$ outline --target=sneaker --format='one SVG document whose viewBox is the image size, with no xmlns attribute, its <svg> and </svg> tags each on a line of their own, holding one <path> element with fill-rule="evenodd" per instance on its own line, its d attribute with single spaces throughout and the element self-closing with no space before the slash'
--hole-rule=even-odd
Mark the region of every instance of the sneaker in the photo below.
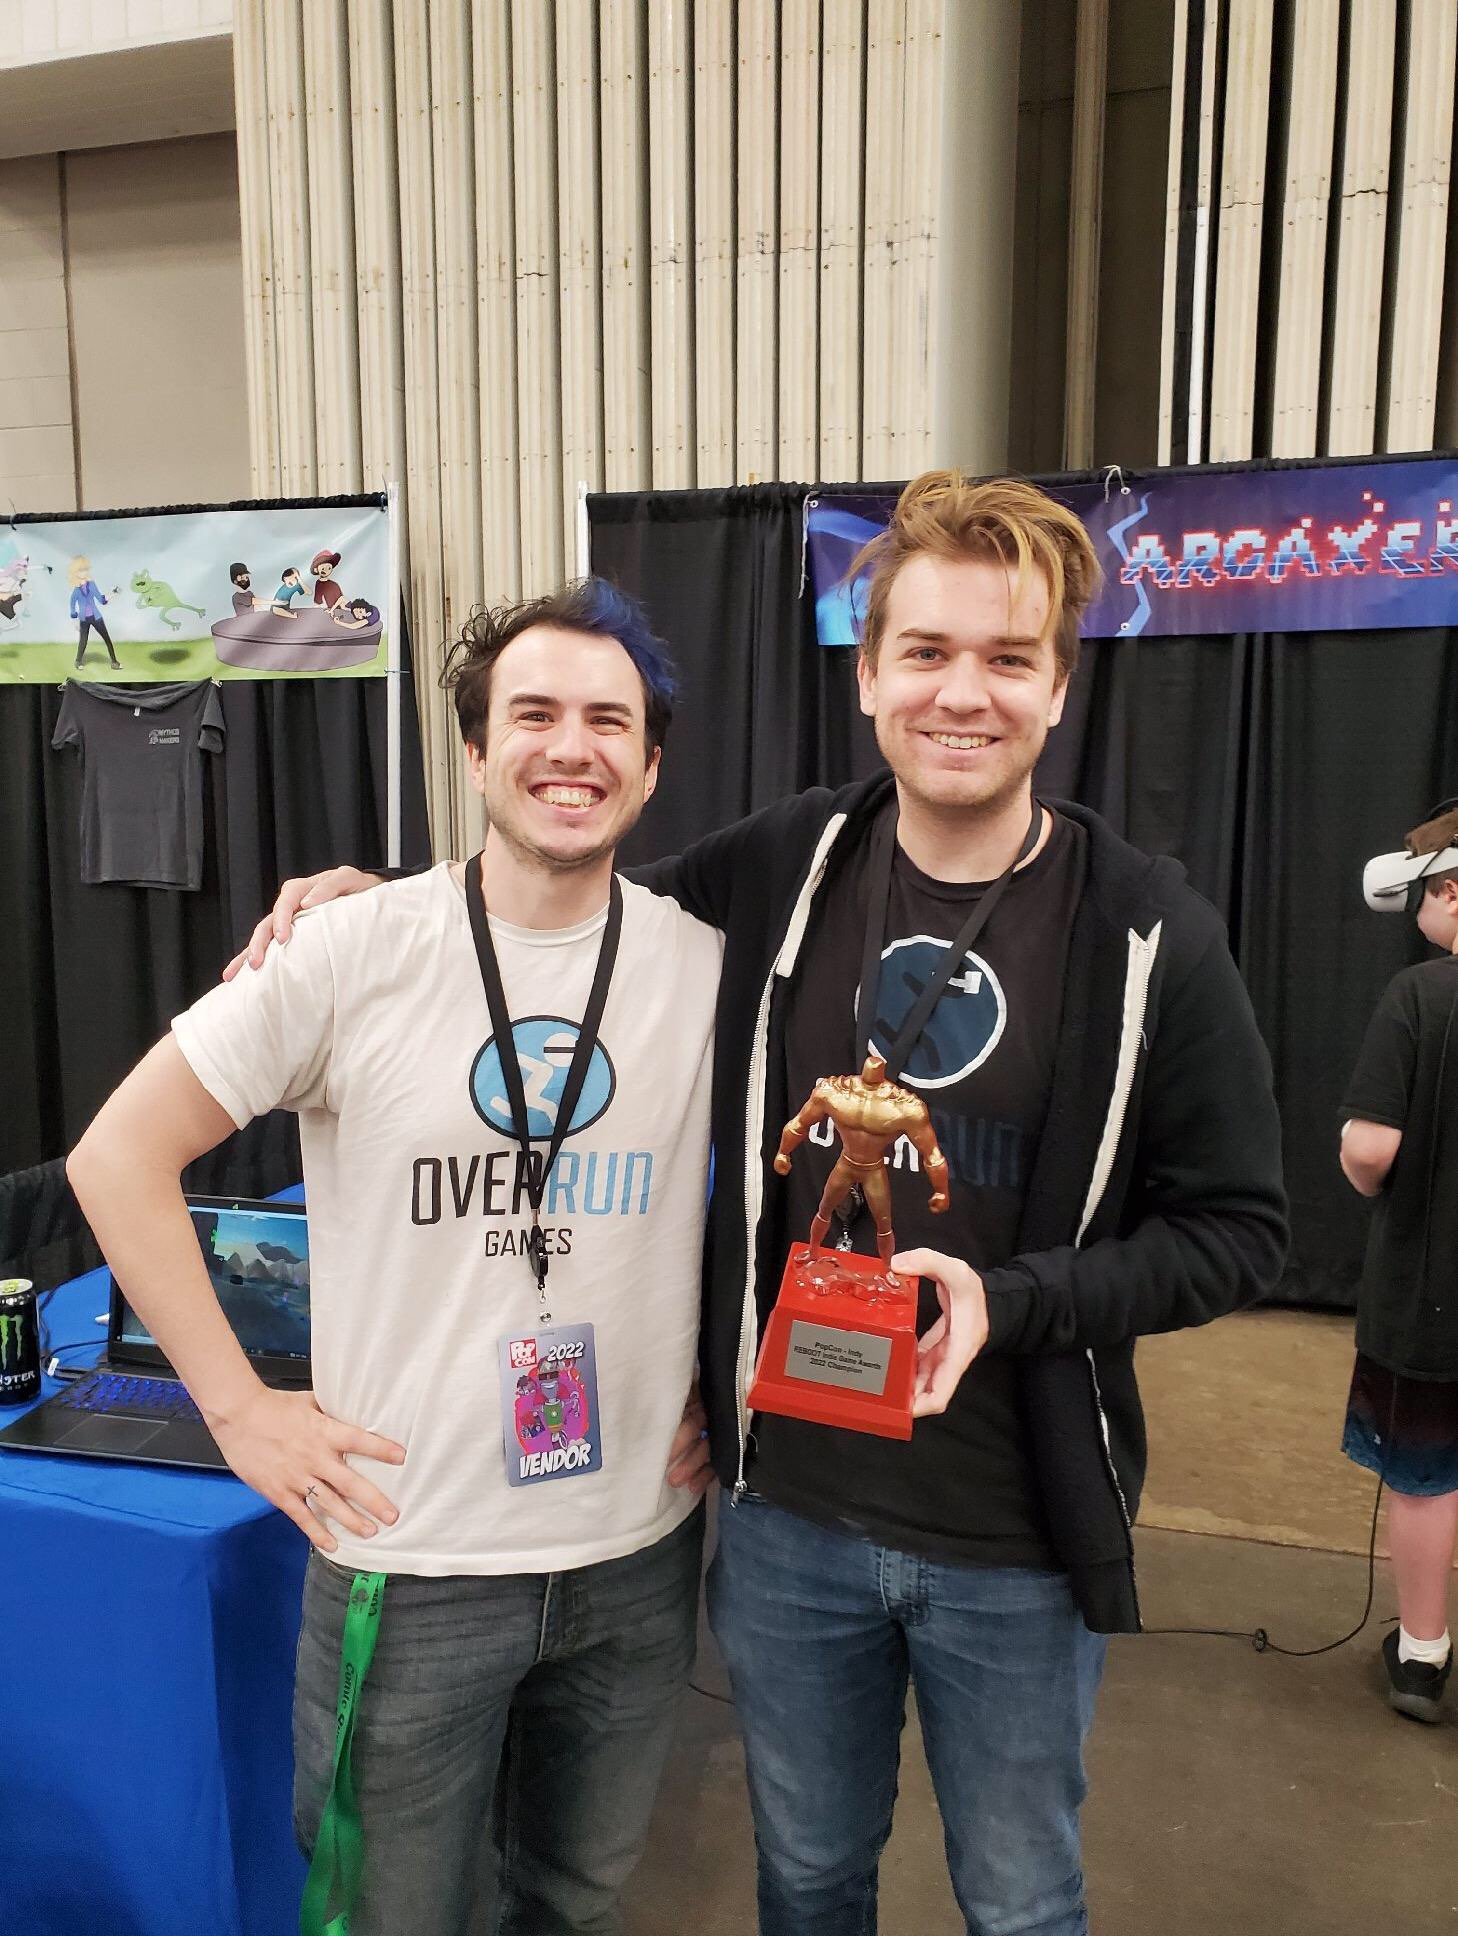
<svg viewBox="0 0 1458 1936">
<path fill-rule="evenodd" d="M 1442 1665 L 1437 1667 L 1416 1661 L 1399 1661 L 1399 1629 L 1395 1627 L 1386 1636 L 1381 1646 L 1389 1681 L 1389 1704 L 1397 1711 L 1413 1719 L 1430 1724 L 1438 1722 L 1445 1688 L 1453 1663 L 1452 1649 Z"/>
</svg>

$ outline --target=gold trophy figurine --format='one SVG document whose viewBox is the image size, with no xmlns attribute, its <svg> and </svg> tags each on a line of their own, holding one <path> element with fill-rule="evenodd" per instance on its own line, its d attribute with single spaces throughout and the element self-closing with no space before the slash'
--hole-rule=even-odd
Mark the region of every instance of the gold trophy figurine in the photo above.
<svg viewBox="0 0 1458 1936">
<path fill-rule="evenodd" d="M 807 1102 L 783 1129 L 774 1167 L 781 1176 L 790 1173 L 792 1152 L 805 1140 L 814 1124 L 828 1118 L 840 1133 L 843 1149 L 830 1174 L 809 1234 L 812 1252 L 822 1246 L 835 1210 L 858 1186 L 874 1219 L 879 1255 L 891 1284 L 898 1282 L 889 1267 L 896 1248 L 891 1218 L 891 1193 L 884 1162 L 885 1151 L 904 1133 L 918 1152 L 931 1187 L 930 1210 L 936 1214 L 948 1209 L 948 1168 L 924 1102 L 918 1095 L 887 1079 L 885 1059 L 871 1051 L 860 1074 L 820 1078 Z"/>
<path fill-rule="evenodd" d="M 949 1204 L 948 1167 L 921 1097 L 887 1079 L 885 1058 L 869 1053 L 860 1074 L 821 1078 L 801 1110 L 783 1129 L 774 1167 L 781 1176 L 790 1172 L 792 1154 L 817 1122 L 830 1119 L 843 1143 L 811 1225 L 810 1244 L 791 1246 L 775 1307 L 769 1314 L 748 1396 L 751 1409 L 903 1440 L 912 1436 L 917 1350 L 916 1280 L 903 1281 L 889 1268 L 896 1249 L 891 1219 L 891 1190 L 884 1163 L 885 1150 L 901 1135 L 907 1135 L 920 1156 L 931 1187 L 930 1210 L 944 1212 Z M 879 1259 L 822 1247 L 834 1211 L 857 1186 L 874 1218 Z"/>
</svg>

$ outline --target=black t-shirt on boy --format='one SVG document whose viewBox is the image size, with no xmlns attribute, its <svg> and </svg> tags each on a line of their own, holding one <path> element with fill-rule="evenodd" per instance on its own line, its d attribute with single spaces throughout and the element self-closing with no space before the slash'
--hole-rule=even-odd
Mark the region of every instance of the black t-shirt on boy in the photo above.
<svg viewBox="0 0 1458 1936">
<path fill-rule="evenodd" d="M 1359 1058 L 1343 1098 L 1341 1114 L 1401 1130 L 1402 1142 L 1386 1183 L 1374 1202 L 1358 1308 L 1357 1348 L 1394 1371 L 1425 1378 L 1458 1379 L 1458 1100 L 1458 958 L 1447 956 L 1404 968 L 1388 985 L 1368 1025 Z"/>
</svg>

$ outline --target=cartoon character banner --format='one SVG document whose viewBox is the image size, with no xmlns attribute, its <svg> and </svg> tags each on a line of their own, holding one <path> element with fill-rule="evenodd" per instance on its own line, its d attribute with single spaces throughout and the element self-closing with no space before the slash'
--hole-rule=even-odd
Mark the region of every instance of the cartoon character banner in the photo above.
<svg viewBox="0 0 1458 1936">
<path fill-rule="evenodd" d="M 1250 471 L 1155 473 L 1141 480 L 1053 485 L 1049 491 L 1076 512 L 1090 532 L 1104 572 L 1103 589 L 1084 619 L 1084 637 L 1215 635 L 1235 633 L 1425 628 L 1458 624 L 1458 463 L 1448 457 L 1395 462 Z M 836 492 L 813 495 L 806 504 L 806 539 L 820 644 L 842 646 L 856 643 L 855 619 L 864 606 L 864 579 L 845 581 L 857 550 L 886 526 L 895 497 Z"/>
<path fill-rule="evenodd" d="M 186 511 L 0 523 L 0 682 L 60 682 L 69 677 L 124 682 L 383 676 L 391 669 L 392 625 L 390 518 L 383 499 L 355 503 Z"/>
</svg>

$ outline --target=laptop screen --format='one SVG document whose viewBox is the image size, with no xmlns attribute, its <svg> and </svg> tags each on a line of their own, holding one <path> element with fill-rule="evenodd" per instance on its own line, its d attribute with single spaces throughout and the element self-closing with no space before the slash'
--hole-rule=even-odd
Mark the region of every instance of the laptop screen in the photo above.
<svg viewBox="0 0 1458 1936">
<path fill-rule="evenodd" d="M 307 1364 L 310 1347 L 308 1224 L 301 1205 L 229 1202 L 222 1199 L 190 1199 L 188 1207 L 218 1300 L 242 1348 L 251 1358 Z M 150 1333 L 132 1308 L 118 1294 L 116 1340 L 124 1347 L 157 1350 Z"/>
</svg>

